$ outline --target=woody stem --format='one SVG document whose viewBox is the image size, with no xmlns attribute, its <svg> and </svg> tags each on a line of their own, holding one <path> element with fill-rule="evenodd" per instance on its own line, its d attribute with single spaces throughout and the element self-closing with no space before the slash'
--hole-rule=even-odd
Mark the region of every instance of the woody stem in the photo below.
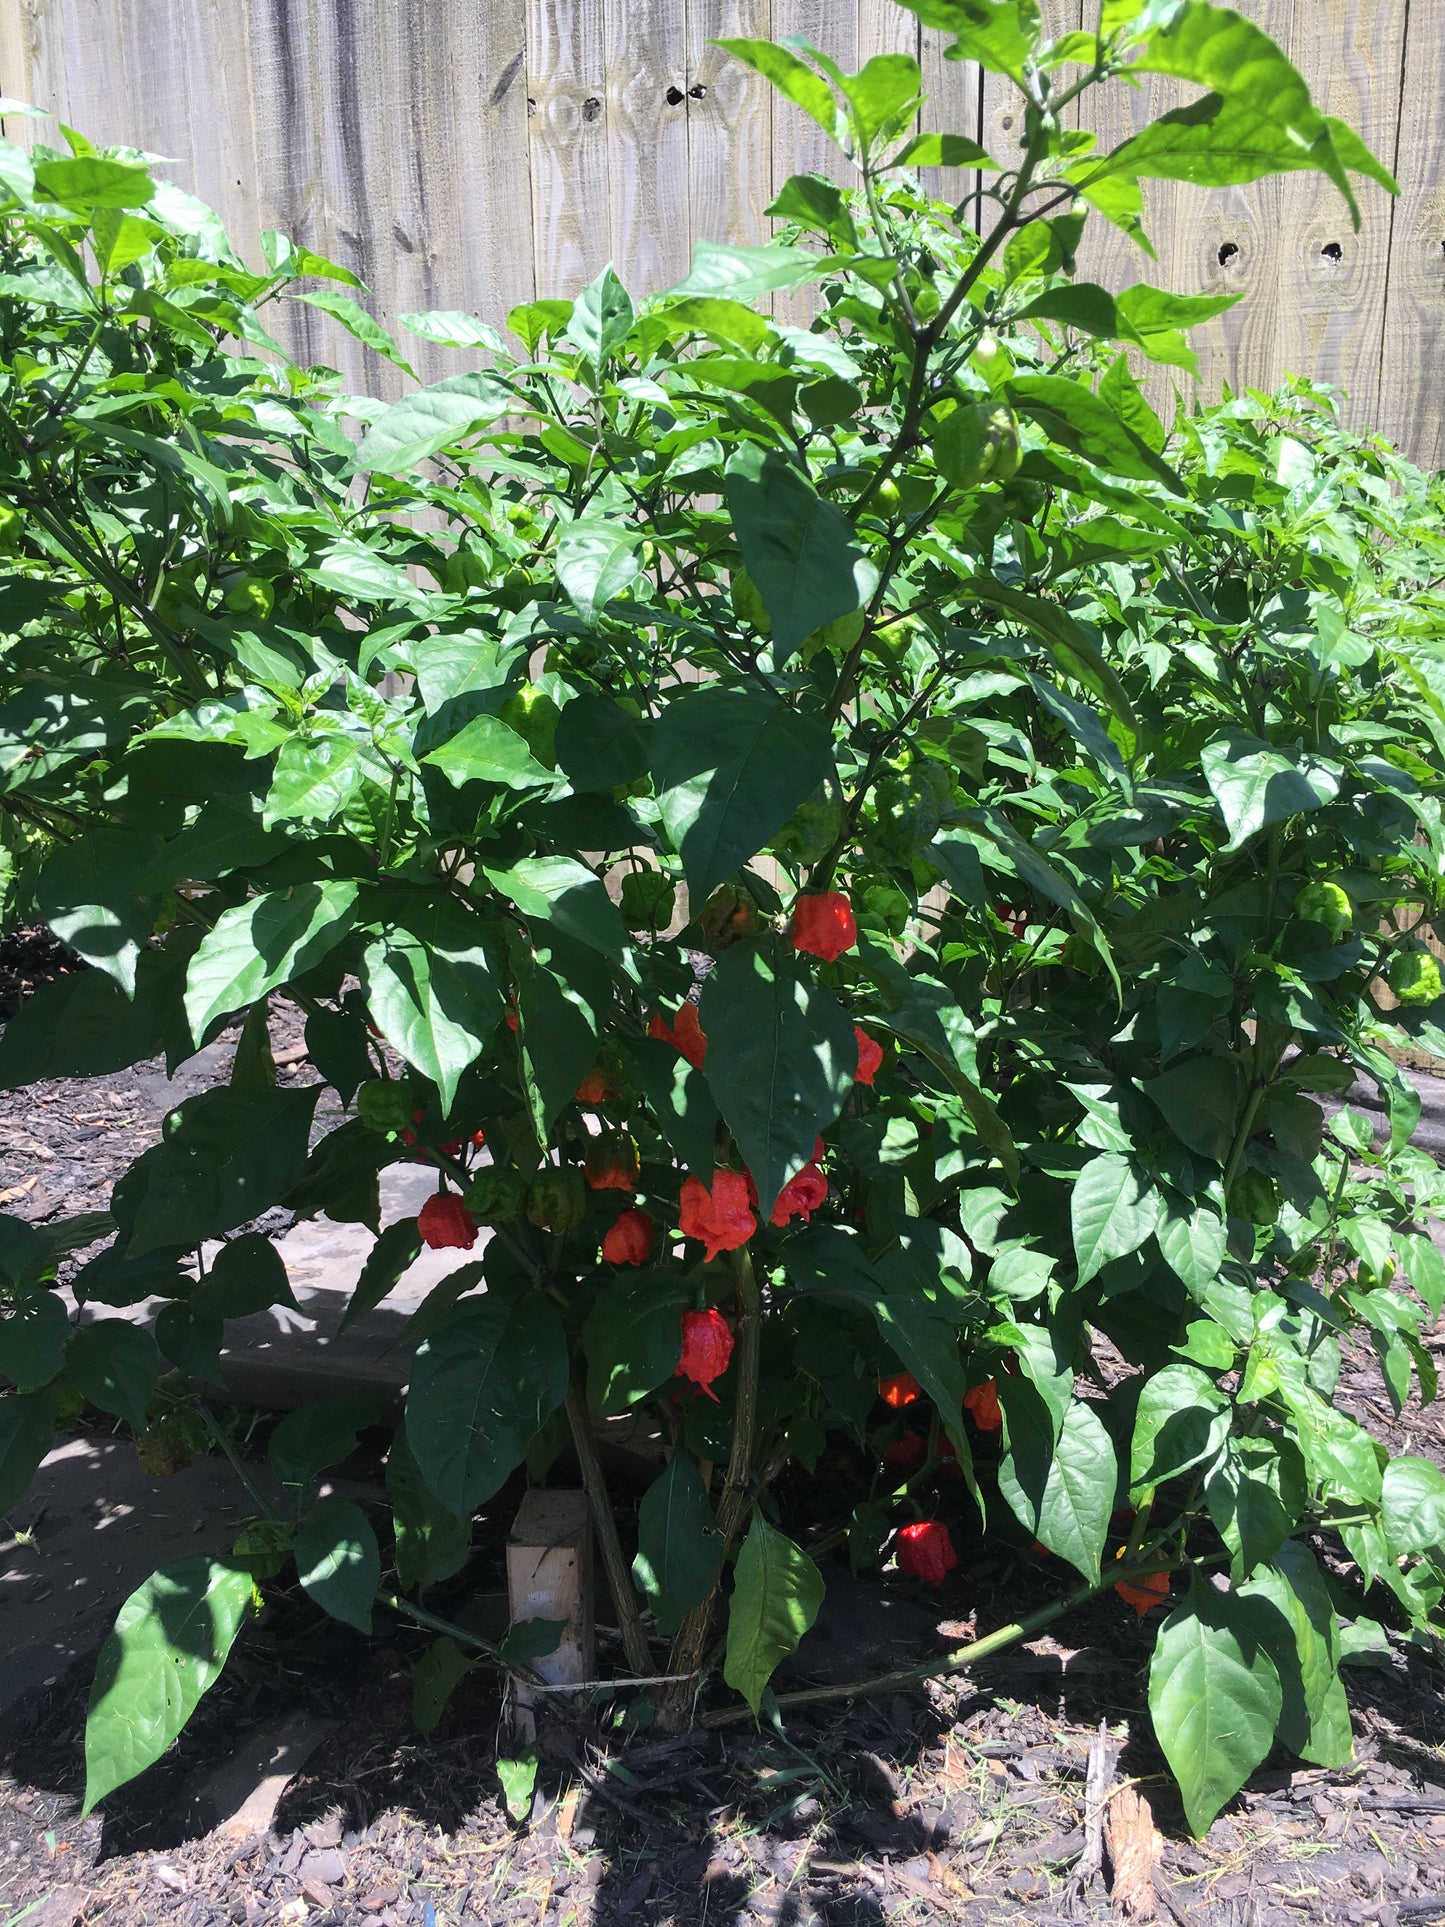
<svg viewBox="0 0 1445 1927">
<path fill-rule="evenodd" d="M 564 1407 L 578 1460 L 600 1556 L 617 1615 L 627 1664 L 639 1678 L 653 1672 L 652 1658 L 631 1578 L 619 1539 L 584 1397 L 574 1384 L 569 1386 Z"/>
<path fill-rule="evenodd" d="M 737 1377 L 733 1440 L 718 1511 L 718 1523 L 725 1556 L 738 1537 L 752 1501 L 750 1487 L 757 1416 L 761 1318 L 760 1291 L 747 1247 L 731 1254 L 738 1310 Z M 686 1724 L 697 1689 L 697 1678 L 710 1634 L 717 1593 L 716 1583 L 705 1600 L 682 1615 L 669 1660 L 668 1673 L 682 1677 L 660 1699 L 658 1714 L 662 1729 L 676 1731 Z"/>
</svg>

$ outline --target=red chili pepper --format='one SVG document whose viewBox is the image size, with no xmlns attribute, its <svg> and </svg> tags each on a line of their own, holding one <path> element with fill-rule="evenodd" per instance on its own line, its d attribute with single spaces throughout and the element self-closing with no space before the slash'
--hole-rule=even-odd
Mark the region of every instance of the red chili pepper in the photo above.
<svg viewBox="0 0 1445 1927">
<path fill-rule="evenodd" d="M 1137 1582 L 1121 1581 L 1115 1583 L 1114 1590 L 1128 1604 L 1132 1606 L 1141 1618 L 1164 1600 L 1170 1592 L 1171 1574 L 1167 1572 L 1157 1572 L 1140 1576 Z"/>
<path fill-rule="evenodd" d="M 655 1232 L 654 1222 L 648 1213 L 636 1206 L 624 1210 L 603 1238 L 601 1252 L 604 1261 L 615 1266 L 644 1264 L 650 1252 Z"/>
<path fill-rule="evenodd" d="M 910 1475 L 922 1465 L 927 1455 L 927 1441 L 920 1435 L 911 1431 L 906 1433 L 883 1452 L 883 1463 L 898 1469 L 906 1475 Z"/>
<path fill-rule="evenodd" d="M 932 1585 L 940 1584 L 948 1572 L 957 1566 L 958 1560 L 947 1528 L 941 1521 L 929 1520 L 904 1527 L 898 1535 L 897 1562 L 901 1572 Z"/>
<path fill-rule="evenodd" d="M 906 1372 L 879 1380 L 879 1397 L 892 1409 L 902 1409 L 922 1397 L 922 1389 L 918 1381 L 910 1374 Z"/>
<path fill-rule="evenodd" d="M 574 1101 L 590 1107 L 594 1107 L 610 1100 L 617 1095 L 607 1071 L 600 1063 L 590 1071 L 574 1094 Z"/>
<path fill-rule="evenodd" d="M 748 1197 L 749 1183 L 745 1173 L 717 1170 L 711 1190 L 693 1175 L 683 1182 L 680 1197 L 680 1226 L 684 1236 L 698 1239 L 704 1243 L 706 1261 L 711 1262 L 721 1252 L 740 1248 L 755 1234 L 757 1225 Z"/>
<path fill-rule="evenodd" d="M 884 1049 L 855 1024 L 854 1028 L 858 1055 L 858 1066 L 855 1076 L 855 1083 L 872 1088 L 877 1073 L 884 1061 Z"/>
<path fill-rule="evenodd" d="M 711 1389 L 712 1381 L 724 1373 L 728 1367 L 734 1346 L 733 1333 L 720 1312 L 710 1307 L 703 1311 L 685 1311 L 681 1317 L 682 1353 L 675 1374 L 689 1380 L 717 1403 L 717 1396 Z"/>
<path fill-rule="evenodd" d="M 423 1242 L 432 1249 L 451 1248 L 472 1249 L 477 1237 L 477 1225 L 457 1195 L 451 1192 L 442 1192 L 427 1198 L 417 1217 L 418 1232 Z"/>
<path fill-rule="evenodd" d="M 828 1194 L 828 1181 L 815 1162 L 810 1162 L 783 1187 L 774 1206 L 770 1220 L 773 1226 L 781 1228 L 800 1215 L 805 1222 L 810 1221 L 812 1213 L 826 1202 Z"/>
<path fill-rule="evenodd" d="M 842 892 L 831 891 L 799 896 L 795 902 L 792 927 L 792 936 L 795 949 L 830 963 L 857 944 L 857 926 L 848 897 Z"/>
<path fill-rule="evenodd" d="M 649 1023 L 647 1035 L 670 1043 L 694 1068 L 703 1069 L 708 1041 L 700 1027 L 696 1006 L 689 1001 L 681 1005 L 674 1023 L 670 1025 L 660 1013 L 655 1013 Z"/>
<path fill-rule="evenodd" d="M 997 1392 L 996 1380 L 992 1378 L 966 1392 L 963 1400 L 964 1408 L 970 1412 L 979 1431 L 988 1434 L 1002 1432 L 1002 1414 Z"/>
</svg>

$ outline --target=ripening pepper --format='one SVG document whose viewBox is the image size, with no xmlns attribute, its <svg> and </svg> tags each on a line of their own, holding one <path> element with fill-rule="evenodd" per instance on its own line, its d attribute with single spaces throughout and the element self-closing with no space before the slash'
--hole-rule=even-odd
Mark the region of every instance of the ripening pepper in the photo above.
<svg viewBox="0 0 1445 1927">
<path fill-rule="evenodd" d="M 565 1232 L 579 1224 L 587 1209 L 587 1189 L 582 1172 L 574 1167 L 546 1167 L 530 1180 L 527 1188 L 525 1209 L 528 1220 L 539 1228 Z"/>
<path fill-rule="evenodd" d="M 1142 1575 L 1135 1581 L 1118 1581 L 1113 1589 L 1128 1604 L 1132 1606 L 1141 1618 L 1165 1599 L 1170 1591 L 1171 1575 L 1167 1570 Z M 1123 1558 L 1127 1548 L 1121 1547 L 1116 1554 L 1116 1558 Z"/>
<path fill-rule="evenodd" d="M 492 1165 L 478 1172 L 464 1193 L 464 1204 L 480 1223 L 495 1225 L 512 1222 L 521 1217 L 526 1206 L 527 1182 L 520 1173 L 506 1166 Z"/>
<path fill-rule="evenodd" d="M 702 908 L 696 920 L 706 948 L 713 953 L 719 952 L 735 942 L 756 935 L 760 921 L 757 904 L 749 892 L 740 886 L 725 884 L 717 889 Z"/>
<path fill-rule="evenodd" d="M 630 1193 L 635 1190 L 639 1171 L 639 1158 L 635 1140 L 623 1133 L 598 1138 L 590 1142 L 585 1154 L 584 1171 L 586 1183 L 591 1190 L 618 1190 Z"/>
<path fill-rule="evenodd" d="M 981 1433 L 999 1433 L 1002 1428 L 1002 1414 L 998 1397 L 996 1380 L 991 1378 L 965 1392 L 963 1406 L 968 1410 Z"/>
<path fill-rule="evenodd" d="M 403 1132 L 413 1122 L 414 1100 L 405 1083 L 389 1079 L 375 1079 L 362 1084 L 356 1093 L 357 1113 L 368 1127 L 379 1132 Z"/>
<path fill-rule="evenodd" d="M 906 1526 L 899 1531 L 896 1555 L 899 1569 L 907 1575 L 933 1585 L 940 1584 L 948 1572 L 957 1566 L 958 1559 L 947 1528 L 941 1521 L 929 1520 Z"/>
<path fill-rule="evenodd" d="M 456 1193 L 445 1191 L 428 1197 L 417 1216 L 417 1229 L 424 1244 L 433 1249 L 452 1248 L 470 1249 L 476 1244 L 477 1224 Z"/>
<path fill-rule="evenodd" d="M 815 1162 L 810 1162 L 783 1187 L 774 1205 L 770 1220 L 773 1226 L 781 1228 L 799 1216 L 806 1222 L 810 1221 L 812 1213 L 825 1203 L 828 1195 L 828 1180 Z"/>
<path fill-rule="evenodd" d="M 711 1307 L 705 1310 L 683 1312 L 681 1319 L 682 1352 L 675 1374 L 691 1381 L 710 1398 L 717 1402 L 717 1396 L 711 1389 L 711 1382 L 727 1370 L 734 1344 L 733 1333 L 720 1312 Z"/>
<path fill-rule="evenodd" d="M 854 1031 L 858 1055 L 855 1083 L 872 1088 L 877 1073 L 884 1061 L 884 1049 L 855 1024 Z"/>
<path fill-rule="evenodd" d="M 603 1261 L 614 1266 L 644 1264 L 650 1252 L 655 1232 L 654 1222 L 648 1213 L 637 1207 L 629 1207 L 623 1211 L 602 1240 L 601 1253 Z"/>
<path fill-rule="evenodd" d="M 906 1372 L 879 1380 L 879 1396 L 886 1405 L 895 1410 L 908 1406 L 922 1397 L 922 1388 L 914 1376 Z"/>
<path fill-rule="evenodd" d="M 754 1234 L 758 1226 L 749 1202 L 750 1181 L 745 1173 L 717 1170 L 710 1190 L 696 1176 L 689 1176 L 682 1185 L 680 1196 L 680 1227 L 684 1236 L 704 1242 L 706 1262 L 711 1262 L 722 1252 L 741 1248 Z"/>
<path fill-rule="evenodd" d="M 792 929 L 793 944 L 797 951 L 831 962 L 857 944 L 857 926 L 847 895 L 838 891 L 800 895 L 795 902 Z"/>
<path fill-rule="evenodd" d="M 674 1023 L 670 1025 L 660 1013 L 654 1014 L 648 1025 L 647 1036 L 669 1042 L 694 1068 L 703 1069 L 708 1041 L 700 1028 L 696 1006 L 689 1001 L 681 1005 Z"/>
<path fill-rule="evenodd" d="M 574 1101 L 585 1106 L 594 1107 L 618 1098 L 622 1087 L 621 1063 L 610 1053 L 600 1058 L 588 1073 L 574 1094 Z"/>
</svg>

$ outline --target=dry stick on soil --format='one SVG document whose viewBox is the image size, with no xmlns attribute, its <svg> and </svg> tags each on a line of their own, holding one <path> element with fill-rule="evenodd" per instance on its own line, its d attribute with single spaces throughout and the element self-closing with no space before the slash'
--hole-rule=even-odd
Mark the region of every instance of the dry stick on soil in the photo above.
<svg viewBox="0 0 1445 1927">
<path fill-rule="evenodd" d="M 1104 1861 L 1104 1817 L 1113 1770 L 1115 1751 L 1110 1741 L 1106 1722 L 1101 1720 L 1088 1754 L 1085 1795 L 1085 1846 L 1068 1885 L 1068 1896 L 1071 1912 L 1102 1876 Z"/>
<path fill-rule="evenodd" d="M 739 1311 L 738 1376 L 732 1447 L 718 1510 L 718 1525 L 725 1555 L 738 1536 L 751 1501 L 750 1484 L 757 1405 L 761 1314 L 759 1286 L 745 1247 L 731 1254 Z M 706 1599 L 682 1615 L 670 1655 L 669 1672 L 686 1677 L 688 1684 L 674 1686 L 658 1699 L 658 1724 L 663 1732 L 677 1732 L 687 1724 L 696 1695 L 696 1681 L 707 1646 L 717 1593 L 716 1583 Z"/>
<path fill-rule="evenodd" d="M 1163 1847 L 1148 1801 L 1132 1786 L 1125 1784 L 1108 1804 L 1106 1819 L 1107 1845 L 1112 1874 L 1112 1901 L 1114 1912 L 1131 1921 L 1150 1921 L 1157 1918 L 1157 1898 L 1153 1873 Z"/>
<path fill-rule="evenodd" d="M 591 1430 L 585 1401 L 574 1385 L 569 1385 L 564 1406 L 578 1459 L 599 1550 L 619 1622 L 626 1659 L 633 1672 L 640 1676 L 653 1673 L 653 1661 L 625 1559 L 619 1540 L 604 1477 Z"/>
</svg>

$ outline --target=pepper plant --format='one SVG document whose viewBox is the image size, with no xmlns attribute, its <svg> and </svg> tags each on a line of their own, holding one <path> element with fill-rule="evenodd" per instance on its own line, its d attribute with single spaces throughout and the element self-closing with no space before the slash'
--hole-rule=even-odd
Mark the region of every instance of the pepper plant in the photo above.
<svg viewBox="0 0 1445 1927">
<path fill-rule="evenodd" d="M 410 1322 L 416 1362 L 388 1463 L 390 1529 L 316 1486 L 378 1413 L 363 1399 L 326 1400 L 282 1421 L 269 1450 L 287 1504 L 253 1520 L 230 1555 L 165 1568 L 128 1602 L 101 1659 L 89 1723 L 90 1803 L 145 1767 L 178 1733 L 263 1587 L 290 1570 L 323 1609 L 367 1632 L 377 1603 L 436 1625 L 423 1597 L 465 1566 L 471 1521 L 524 1463 L 540 1478 L 571 1443 L 627 1663 L 668 1725 L 761 1703 L 824 1596 L 823 1543 L 936 1584 L 958 1557 L 935 1492 L 952 1475 L 951 1518 L 1052 1555 L 1058 1600 L 963 1655 L 974 1660 L 1111 1585 L 1158 1623 L 1149 1704 L 1193 1828 L 1202 1830 L 1276 1743 L 1327 1766 L 1351 1751 L 1339 1662 L 1374 1637 L 1358 1592 L 1414 1638 L 1432 1637 L 1445 1580 L 1445 1477 L 1421 1458 L 1390 1459 L 1334 1401 L 1343 1344 L 1369 1343 L 1393 1405 L 1436 1389 L 1420 1326 L 1445 1295 L 1428 1221 L 1445 1185 L 1411 1138 L 1419 1106 L 1390 1049 L 1444 1050 L 1424 934 L 1440 911 L 1445 694 L 1441 484 L 1339 425 L 1332 397 L 1303 383 L 1161 420 L 1139 378 L 1193 374 L 1186 330 L 1229 300 L 1082 283 L 1073 268 L 1086 217 L 1117 223 L 1147 254 L 1142 181 L 1226 185 L 1293 168 L 1394 183 L 1257 27 L 1201 0 L 1104 0 L 1097 30 L 1045 41 L 1033 0 L 907 0 L 917 18 L 1021 93 L 1019 146 L 999 157 L 928 123 L 915 61 L 887 54 L 849 76 L 811 47 L 725 42 L 844 150 L 859 185 L 790 179 L 766 247 L 701 245 L 681 285 L 637 301 L 608 270 L 577 298 L 521 306 L 501 330 L 458 313 L 402 316 L 410 335 L 465 350 L 464 371 L 383 406 L 287 359 L 266 326 L 278 303 L 310 301 L 405 369 L 347 272 L 272 235 L 264 270 L 239 262 L 210 214 L 124 150 L 0 148 L 0 497 L 5 502 L 0 787 L 10 917 L 41 920 L 90 965 L 34 992 L 0 1039 L 0 1084 L 95 1073 L 233 1038 L 231 1082 L 179 1103 L 97 1220 L 2 1221 L 0 1506 L 15 1504 L 60 1423 L 89 1401 L 141 1432 L 153 1457 L 196 1421 L 184 1384 L 217 1381 L 226 1320 L 285 1299 L 285 1266 L 253 1221 L 276 1204 L 377 1230 L 348 1317 L 380 1305 L 425 1244 L 458 1248 L 458 1265 Z M 1107 153 L 1074 123 L 1095 92 L 1160 72 L 1201 92 Z M 647 1405 L 665 1454 L 633 1517 L 606 1492 L 593 1428 Z M 310 1060 L 347 1115 L 317 1136 L 317 1085 L 278 1087 L 267 1028 L 279 999 L 303 1011 Z M 845 1496 L 821 1543 L 790 1508 L 789 1466 L 827 1462 Z M 420 1156 L 438 1185 L 418 1220 L 379 1222 L 378 1172 Z M 974 173 L 961 207 L 928 199 L 919 168 Z M 1358 1075 L 1379 1087 L 1385 1124 L 1336 1101 Z M 78 1325 L 54 1286 L 61 1257 L 106 1242 L 74 1272 Z M 455 1643 L 427 1661 L 428 1704 L 465 1665 Z M 812 291 L 809 326 L 770 311 L 792 289 Z"/>
</svg>

